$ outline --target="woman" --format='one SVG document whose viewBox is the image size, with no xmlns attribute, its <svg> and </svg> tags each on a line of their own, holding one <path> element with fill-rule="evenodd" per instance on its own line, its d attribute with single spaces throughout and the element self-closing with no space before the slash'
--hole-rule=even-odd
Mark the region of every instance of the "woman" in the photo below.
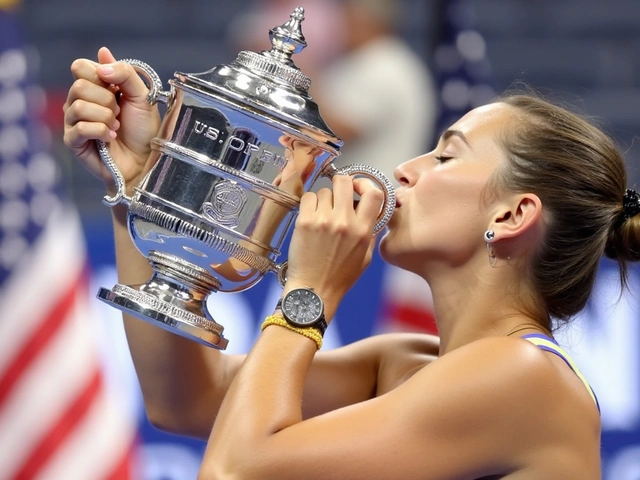
<svg viewBox="0 0 640 480">
<path fill-rule="evenodd" d="M 443 134 L 434 151 L 398 166 L 398 207 L 379 248 L 386 261 L 420 274 L 431 286 L 440 337 L 383 334 L 334 351 L 317 353 L 324 325 L 300 326 L 311 309 L 298 313 L 288 300 L 317 295 L 324 305 L 324 318 L 328 324 L 342 298 L 370 261 L 373 243 L 371 233 L 382 197 L 376 189 L 347 177 L 335 177 L 333 189 L 304 194 L 289 253 L 290 266 L 282 303 L 265 322 L 264 331 L 247 357 L 223 355 L 139 321 L 125 318 L 126 330 L 151 422 L 167 430 L 209 438 L 200 479 L 484 479 L 600 479 L 600 422 L 596 396 L 567 356 L 552 343 L 552 321 L 565 322 L 586 304 L 602 253 L 620 261 L 622 278 L 626 279 L 626 262 L 640 260 L 640 196 L 627 188 L 623 158 L 607 136 L 575 115 L 535 98 L 515 95 L 468 113 Z M 137 184 L 149 155 L 149 140 L 158 130 L 158 112 L 145 104 L 146 88 L 128 64 L 118 64 L 107 49 L 100 50 L 97 63 L 80 59 L 71 66 L 76 79 L 65 105 L 65 142 L 79 158 L 114 190 L 94 148 L 94 139 L 107 140 L 129 186 Z M 120 282 L 139 283 L 151 276 L 148 264 L 130 242 L 122 209 L 113 211 Z M 117 85 L 123 96 L 117 106 L 110 85 Z M 362 195 L 354 211 L 353 191 Z"/>
</svg>

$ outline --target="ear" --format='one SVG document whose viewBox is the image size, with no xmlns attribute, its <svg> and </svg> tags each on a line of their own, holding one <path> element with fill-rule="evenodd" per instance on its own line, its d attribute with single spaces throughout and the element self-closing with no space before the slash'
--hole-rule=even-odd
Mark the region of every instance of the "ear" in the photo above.
<svg viewBox="0 0 640 480">
<path fill-rule="evenodd" d="M 510 197 L 509 200 L 501 203 L 494 218 L 493 224 L 490 228 L 495 232 L 495 239 L 498 240 L 518 237 L 532 231 L 536 225 L 542 213 L 542 203 L 537 195 L 530 193 L 524 194 L 516 194 Z"/>
</svg>

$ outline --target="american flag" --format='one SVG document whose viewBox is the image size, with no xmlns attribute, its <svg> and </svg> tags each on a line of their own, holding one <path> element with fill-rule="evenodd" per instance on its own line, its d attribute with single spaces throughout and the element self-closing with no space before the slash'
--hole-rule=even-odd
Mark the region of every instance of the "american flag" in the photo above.
<svg viewBox="0 0 640 480">
<path fill-rule="evenodd" d="M 433 72 L 436 82 L 437 94 L 440 106 L 435 131 L 433 132 L 434 144 L 440 134 L 470 110 L 490 102 L 496 94 L 491 83 L 491 66 L 486 55 L 486 43 L 480 32 L 474 28 L 474 6 L 470 0 L 438 0 L 436 10 L 438 19 L 435 23 L 440 29 L 432 57 Z M 415 274 L 389 266 L 385 270 L 383 281 L 383 294 L 381 324 L 383 330 L 418 331 L 430 333 L 437 333 L 431 293 L 424 281 Z"/>
<path fill-rule="evenodd" d="M 24 45 L 16 11 L 0 9 L 0 477 L 6 480 L 117 480 L 130 479 L 132 450 L 138 426 L 120 409 L 120 401 L 111 393 L 106 381 L 89 302 L 87 261 L 81 225 L 76 211 L 63 196 L 56 162 L 48 152 L 47 139 L 51 136 L 38 120 L 35 100 L 43 97 L 30 82 L 30 64 Z"/>
</svg>

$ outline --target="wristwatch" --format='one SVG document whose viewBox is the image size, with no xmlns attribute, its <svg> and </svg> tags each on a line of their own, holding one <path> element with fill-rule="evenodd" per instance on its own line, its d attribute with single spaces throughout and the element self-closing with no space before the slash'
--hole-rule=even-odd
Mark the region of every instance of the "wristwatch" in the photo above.
<svg viewBox="0 0 640 480">
<path fill-rule="evenodd" d="M 324 305 L 319 295 L 309 288 L 299 288 L 289 291 L 283 298 L 279 300 L 276 308 L 280 308 L 285 319 L 288 323 L 296 327 L 303 328 L 316 328 L 322 336 L 327 328 L 324 313 Z"/>
</svg>

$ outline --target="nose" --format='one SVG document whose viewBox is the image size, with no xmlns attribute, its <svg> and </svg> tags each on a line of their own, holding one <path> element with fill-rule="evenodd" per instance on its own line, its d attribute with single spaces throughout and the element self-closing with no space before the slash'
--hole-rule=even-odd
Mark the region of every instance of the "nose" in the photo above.
<svg viewBox="0 0 640 480">
<path fill-rule="evenodd" d="M 424 156 L 420 156 L 405 162 L 401 164 L 394 169 L 394 175 L 395 179 L 399 182 L 401 186 L 409 186 L 414 185 L 419 175 L 419 171 L 418 167 L 419 161 Z"/>
</svg>

